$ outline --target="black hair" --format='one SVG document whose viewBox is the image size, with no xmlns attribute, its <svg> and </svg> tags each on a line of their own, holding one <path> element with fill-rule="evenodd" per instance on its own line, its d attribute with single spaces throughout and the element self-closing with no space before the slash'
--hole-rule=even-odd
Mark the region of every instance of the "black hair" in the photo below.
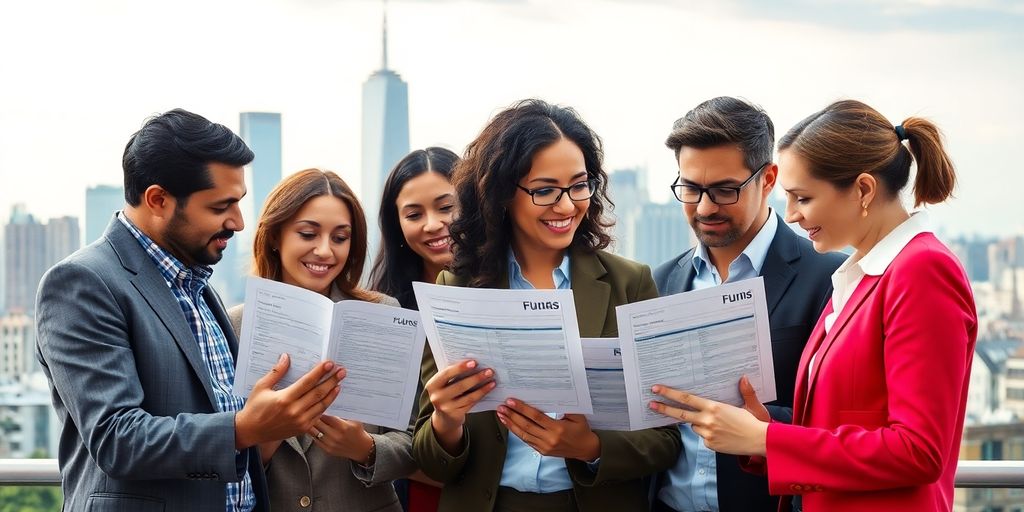
<svg viewBox="0 0 1024 512">
<path fill-rule="evenodd" d="M 147 119 L 142 128 L 132 135 L 125 148 L 122 162 L 124 173 L 124 190 L 126 202 L 133 206 L 138 206 L 146 189 L 153 185 L 157 185 L 166 190 L 176 199 L 178 208 L 182 208 L 192 193 L 213 187 L 207 166 L 210 162 L 242 167 L 253 160 L 254 154 L 242 139 L 225 126 L 212 122 L 201 116 L 182 109 L 176 109 Z"/>
<path fill-rule="evenodd" d="M 400 223 L 396 204 L 398 197 L 406 183 L 412 179 L 428 172 L 436 172 L 450 181 L 453 170 L 459 158 L 453 151 L 439 147 L 430 147 L 411 152 L 396 164 L 389 174 L 384 184 L 378 217 L 381 231 L 381 244 L 370 275 L 371 289 L 396 298 L 404 308 L 417 309 L 411 283 L 422 278 L 424 265 L 422 258 L 406 244 Z"/>
</svg>

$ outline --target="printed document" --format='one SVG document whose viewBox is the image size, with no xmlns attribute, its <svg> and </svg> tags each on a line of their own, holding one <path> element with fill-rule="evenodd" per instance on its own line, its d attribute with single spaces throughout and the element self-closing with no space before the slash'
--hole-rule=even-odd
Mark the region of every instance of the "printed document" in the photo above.
<svg viewBox="0 0 1024 512">
<path fill-rule="evenodd" d="M 414 407 L 425 334 L 417 312 L 397 307 L 356 300 L 333 301 L 318 293 L 272 280 L 250 277 L 247 284 L 234 391 L 238 396 L 248 396 L 256 381 L 268 372 L 282 353 L 289 353 L 291 366 L 276 388 L 281 389 L 291 384 L 323 360 L 331 360 L 346 368 L 347 374 L 341 384 L 341 393 L 326 413 L 347 419 L 402 430 L 407 430 Z"/>
<path fill-rule="evenodd" d="M 625 431 L 630 430 L 629 416 L 626 401 L 626 392 L 620 348 L 618 338 L 582 338 L 582 349 L 594 413 L 586 416 L 591 429 L 616 430 Z"/>
<path fill-rule="evenodd" d="M 493 410 L 507 398 L 515 398 L 547 413 L 574 413 L 589 414 L 593 412 L 584 364 L 572 290 L 511 290 L 453 287 L 415 282 L 413 286 L 428 342 L 439 370 L 466 359 L 476 359 L 479 371 L 489 367 L 494 371 L 496 387 L 472 408 L 471 412 Z"/>
<path fill-rule="evenodd" d="M 665 401 L 650 390 L 654 384 L 661 384 L 706 398 L 735 405 L 743 403 L 738 387 L 740 377 L 746 374 L 762 402 L 776 400 L 776 394 L 770 334 L 763 278 L 750 279 L 616 307 L 630 420 L 632 428 L 648 428 L 672 424 L 677 421 L 650 410 L 649 403 L 653 400 Z"/>
</svg>

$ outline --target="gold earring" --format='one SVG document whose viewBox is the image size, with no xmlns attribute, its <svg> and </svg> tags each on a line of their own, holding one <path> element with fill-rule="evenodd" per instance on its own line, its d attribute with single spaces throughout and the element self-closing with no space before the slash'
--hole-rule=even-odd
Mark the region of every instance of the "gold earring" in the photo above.
<svg viewBox="0 0 1024 512">
<path fill-rule="evenodd" d="M 867 203 L 862 203 L 862 209 L 863 207 L 862 213 L 862 217 L 867 217 L 868 215 L 868 207 Z"/>
</svg>

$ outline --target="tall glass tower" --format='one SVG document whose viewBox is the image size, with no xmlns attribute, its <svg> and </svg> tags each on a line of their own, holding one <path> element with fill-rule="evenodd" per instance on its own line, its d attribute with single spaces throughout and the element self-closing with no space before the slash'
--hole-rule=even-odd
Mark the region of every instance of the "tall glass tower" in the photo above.
<svg viewBox="0 0 1024 512">
<path fill-rule="evenodd" d="M 250 274 L 253 235 L 255 231 L 260 212 L 268 195 L 282 178 L 282 141 L 281 114 L 265 112 L 241 112 L 239 135 L 254 153 L 254 160 L 248 165 L 247 184 L 252 206 L 251 210 L 243 209 L 245 229 L 237 234 L 230 240 L 211 280 L 224 301 L 228 306 L 244 302 L 245 284 L 245 276 Z"/>
<path fill-rule="evenodd" d="M 86 189 L 85 240 L 85 244 L 89 244 L 97 240 L 103 235 L 115 212 L 125 207 L 124 187 L 109 185 L 98 185 Z"/>
<path fill-rule="evenodd" d="M 240 136 L 255 154 L 255 159 L 250 165 L 252 179 L 253 215 L 246 219 L 247 228 L 254 227 L 266 198 L 282 177 L 282 142 L 281 113 L 251 112 L 241 112 L 240 117 Z"/>
<path fill-rule="evenodd" d="M 374 258 L 379 238 L 378 215 L 383 183 L 392 167 L 409 152 L 408 85 L 398 74 L 388 68 L 387 51 L 387 20 L 385 7 L 382 28 L 382 66 L 369 77 L 362 87 L 362 193 L 360 199 L 366 213 L 369 243 L 368 262 Z"/>
</svg>

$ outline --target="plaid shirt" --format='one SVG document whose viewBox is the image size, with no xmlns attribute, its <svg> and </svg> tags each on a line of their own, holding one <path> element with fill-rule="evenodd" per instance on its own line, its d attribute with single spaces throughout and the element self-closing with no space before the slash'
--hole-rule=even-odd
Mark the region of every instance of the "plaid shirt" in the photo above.
<svg viewBox="0 0 1024 512">
<path fill-rule="evenodd" d="M 187 267 L 172 255 L 165 251 L 124 216 L 122 211 L 116 216 L 139 242 L 156 265 L 176 299 L 196 339 L 210 375 L 218 408 L 222 412 L 241 410 L 244 404 L 244 399 L 233 394 L 234 360 L 223 332 L 203 297 L 203 291 L 213 270 L 208 266 Z M 241 481 L 227 483 L 226 512 L 251 512 L 255 505 L 255 497 L 250 476 L 247 470 Z"/>
</svg>

